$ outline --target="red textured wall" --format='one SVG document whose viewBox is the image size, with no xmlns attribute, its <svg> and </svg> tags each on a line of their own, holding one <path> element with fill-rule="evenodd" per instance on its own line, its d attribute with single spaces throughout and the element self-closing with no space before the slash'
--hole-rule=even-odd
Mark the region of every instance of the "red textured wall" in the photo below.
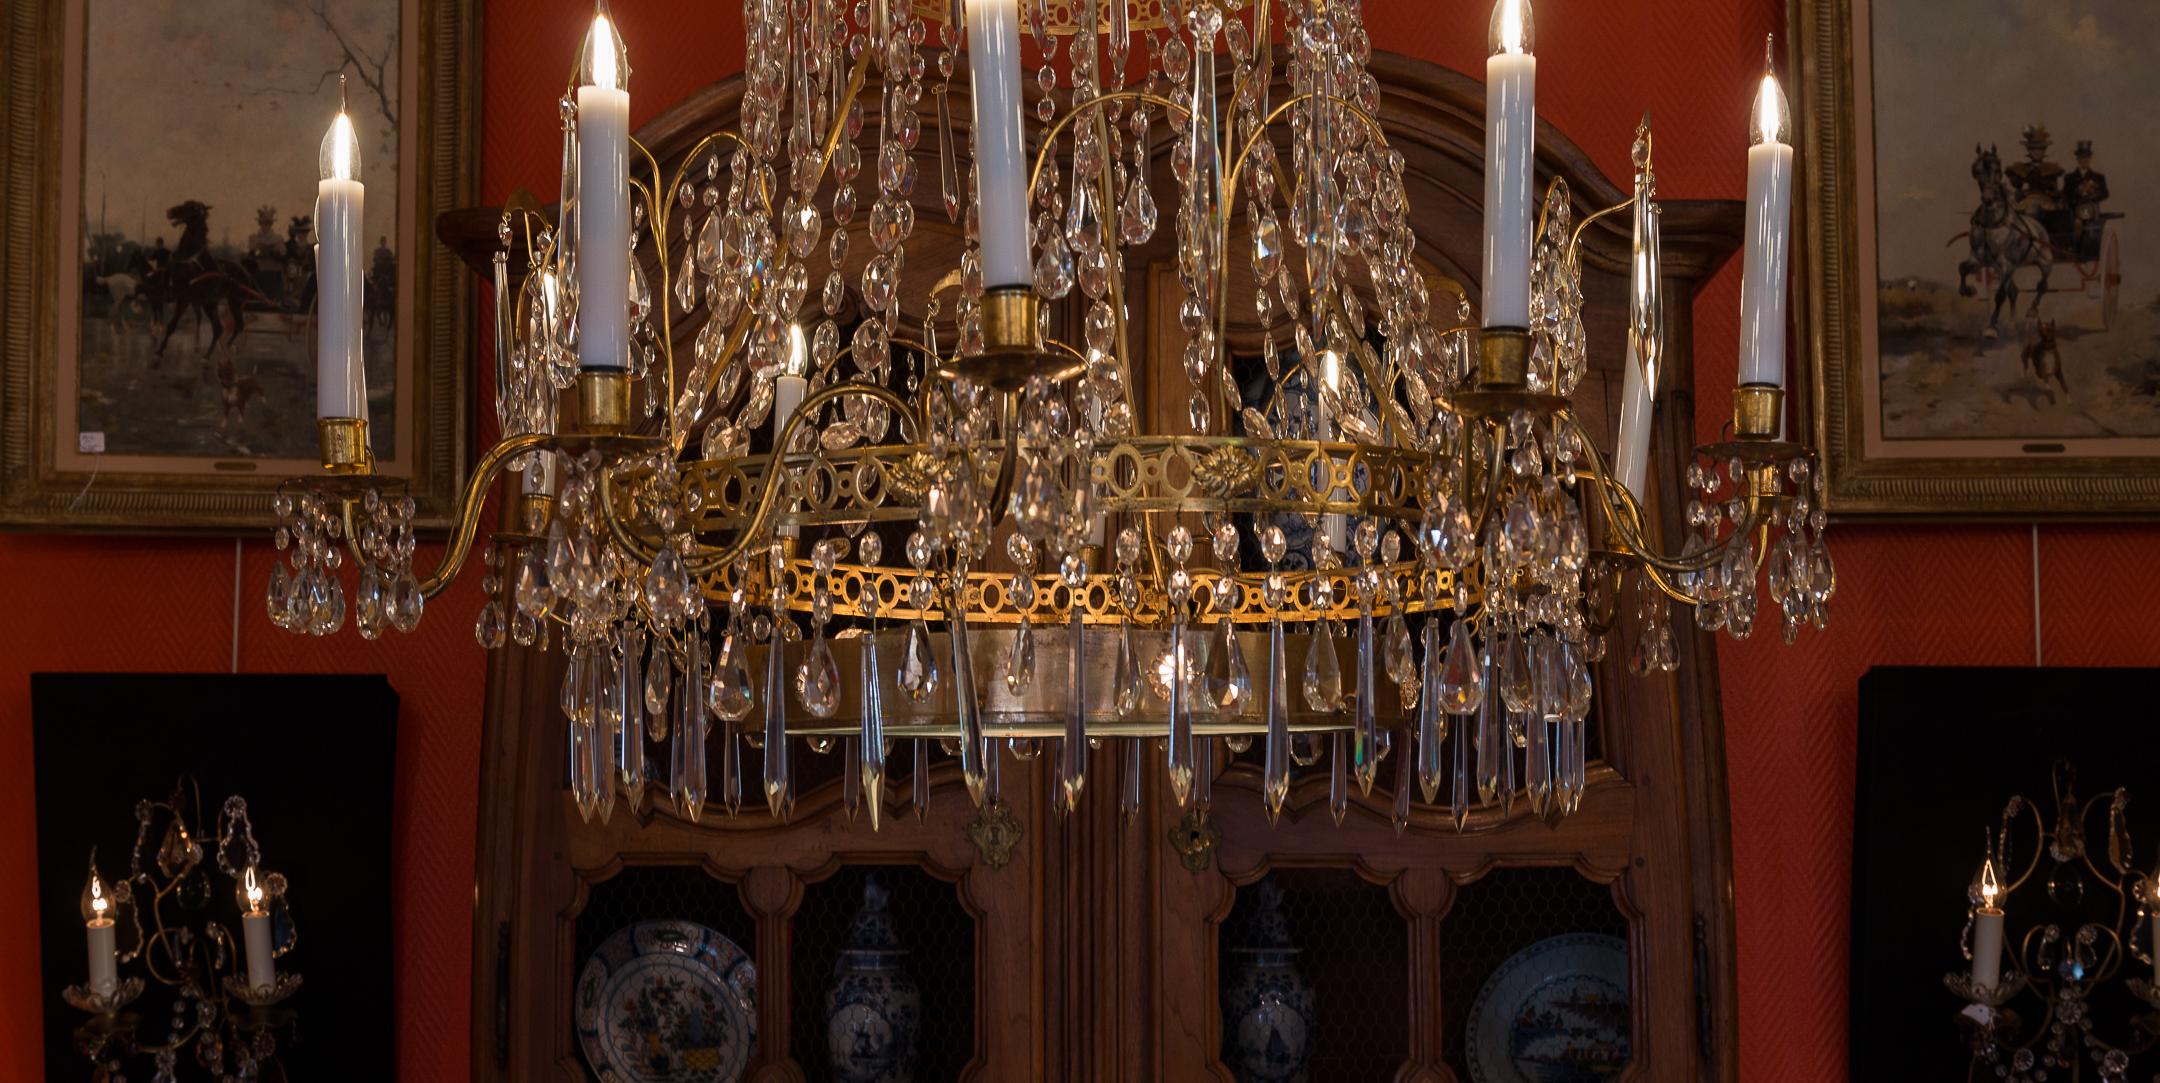
<svg viewBox="0 0 2160 1083">
<path fill-rule="evenodd" d="M 2020 664 L 2032 659 L 2031 536 L 2026 526 L 1836 527 L 1832 533 L 1841 584 L 1830 631 L 1789 650 L 1771 640 L 1721 647 L 1738 879 L 1743 1079 L 1756 1083 L 1844 1078 L 1844 979 L 1857 678 L 1872 664 Z M 20 875 L 35 858 L 27 674 L 42 670 L 224 671 L 231 659 L 233 549 L 229 540 L 0 537 L 0 870 L 0 998 L 0 1080 L 42 1079 L 40 1012 L 51 999 L 23 931 L 34 927 L 35 887 Z M 240 663 L 243 671 L 385 671 L 402 697 L 395 860 L 398 1078 L 413 1081 L 461 1080 L 469 1062 L 470 896 L 483 657 L 469 636 L 478 590 L 470 578 L 433 603 L 420 632 L 367 645 L 348 631 L 331 643 L 292 637 L 267 625 L 258 600 L 271 555 L 266 541 L 248 538 L 242 584 Z M 1742 192 L 1745 116 L 1764 33 L 1783 26 L 1779 0 L 1543 0 L 1538 5 L 1542 111 L 1612 175 L 1622 175 L 1632 126 L 1646 106 L 1655 113 L 1664 196 L 1736 198 Z M 590 7 L 586 0 L 485 0 L 482 194 L 493 200 L 524 184 L 547 196 L 559 158 L 555 101 Z M 2136 526 L 2045 527 L 2041 563 L 2048 662 L 2089 665 L 2160 665 L 2160 630 L 2123 618 L 2160 608 L 2160 579 L 2139 556 L 2160 534 Z M 706 0 L 618 0 L 615 13 L 631 46 L 640 117 L 741 66 L 738 10 Z M 1376 46 L 1480 72 L 1488 10 L 1482 0 L 1366 0 Z M 1697 304 L 1699 427 L 1712 431 L 1729 402 L 1737 305 L 1736 276 L 1722 275 Z"/>
</svg>

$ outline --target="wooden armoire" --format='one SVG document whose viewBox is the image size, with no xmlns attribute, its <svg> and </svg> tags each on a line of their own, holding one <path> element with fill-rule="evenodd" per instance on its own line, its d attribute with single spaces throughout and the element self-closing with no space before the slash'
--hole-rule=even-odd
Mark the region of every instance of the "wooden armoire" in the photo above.
<svg viewBox="0 0 2160 1083">
<path fill-rule="evenodd" d="M 797 751 L 803 796 L 786 824 L 749 805 L 733 819 L 717 803 L 692 824 L 660 802 L 599 824 L 582 822 L 567 792 L 560 656 L 507 647 L 491 662 L 482 767 L 473 969 L 475 1081 L 591 1079 L 572 1029 L 572 982 L 595 943 L 629 921 L 681 917 L 713 927 L 751 952 L 759 972 L 759 1044 L 746 1078 L 760 1082 L 825 1079 L 823 990 L 867 871 L 880 871 L 924 994 L 921 1081 L 1233 1081 L 1223 1062 L 1218 984 L 1236 911 L 1264 875 L 1277 885 L 1318 1005 L 1312 1083 L 1464 1080 L 1469 1003 L 1497 965 L 1522 948 L 1558 933 L 1608 932 L 1626 941 L 1632 1022 L 1628 1079 L 1669 1082 L 1736 1078 L 1730 846 L 1715 652 L 1682 613 L 1677 673 L 1632 676 L 1619 640 L 1597 669 L 1592 778 L 1579 812 L 1551 825 L 1519 803 L 1510 815 L 1484 807 L 1459 832 L 1442 810 L 1416 806 L 1403 833 L 1391 824 L 1395 763 L 1338 827 L 1329 816 L 1324 767 L 1295 777 L 1289 811 L 1272 827 L 1263 814 L 1256 766 L 1219 754 L 1213 816 L 1199 829 L 1173 805 L 1157 770 L 1138 814 L 1120 816 L 1115 752 L 1098 750 L 1080 812 L 1063 818 L 1051 811 L 1049 759 L 1003 761 L 1004 816 L 980 817 L 949 758 L 934 760 L 928 817 L 904 814 L 906 758 L 881 831 L 846 812 L 838 756 Z M 1385 53 L 1373 58 L 1387 136 L 1401 154 L 1422 256 L 1433 275 L 1475 287 L 1481 247 L 1482 86 L 1460 74 Z M 1663 201 L 1668 375 L 1657 413 L 1651 506 L 1665 538 L 1679 535 L 1681 478 L 1693 444 L 1691 300 L 1742 235 L 1737 203 Z M 1585 292 L 1593 371 L 1576 397 L 1585 425 L 1606 448 L 1618 409 L 1628 243 L 1625 215 L 1604 218 L 1585 235 Z M 739 78 L 697 92 L 639 133 L 665 164 L 706 132 L 736 128 Z M 1540 180 L 1565 179 L 1579 208 L 1604 207 L 1627 196 L 1549 126 L 1538 133 Z M 1159 381 L 1179 380 L 1174 327 L 1149 289 L 1129 294 L 1130 316 Z M 931 184 L 920 185 L 911 265 L 944 267 L 960 245 Z M 493 243 L 493 211 L 446 215 L 440 232 L 479 266 Z M 1171 256 L 1167 229 L 1128 257 L 1128 282 L 1157 283 Z M 1168 143 L 1158 144 L 1156 192 L 1170 192 Z M 1580 134 L 1625 147 L 1629 130 Z"/>
</svg>

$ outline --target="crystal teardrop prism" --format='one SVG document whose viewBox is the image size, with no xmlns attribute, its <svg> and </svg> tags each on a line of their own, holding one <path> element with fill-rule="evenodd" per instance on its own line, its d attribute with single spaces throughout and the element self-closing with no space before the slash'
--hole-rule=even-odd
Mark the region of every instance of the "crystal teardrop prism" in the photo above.
<svg viewBox="0 0 2160 1083">
<path fill-rule="evenodd" d="M 911 702 L 921 704 L 929 701 L 936 691 L 939 681 L 939 670 L 932 651 L 931 639 L 925 622 L 918 620 L 908 627 L 903 643 L 901 661 L 896 677 L 899 688 Z"/>
<path fill-rule="evenodd" d="M 1009 647 L 1005 665 L 1004 679 L 1009 692 L 1016 696 L 1024 694 L 1032 684 L 1035 674 L 1035 647 L 1033 629 L 1030 621 L 1023 617 L 1019 624 Z"/>
<path fill-rule="evenodd" d="M 1466 715 L 1476 711 L 1485 694 L 1483 670 L 1478 651 L 1469 631 L 1468 622 L 1457 620 L 1451 628 L 1448 645 L 1437 683 L 1439 707 L 1451 715 Z"/>
<path fill-rule="evenodd" d="M 719 655 L 713 661 L 709 696 L 711 709 L 716 716 L 731 722 L 740 722 L 748 717 L 754 706 L 751 681 L 743 655 L 744 645 L 740 635 L 730 634 L 722 638 Z"/>
<path fill-rule="evenodd" d="M 840 674 L 828 642 L 822 630 L 814 636 L 797 671 L 797 691 L 802 705 L 816 718 L 831 718 L 838 709 L 840 694 Z"/>
<path fill-rule="evenodd" d="M 1343 699 L 1342 674 L 1333 636 L 1323 621 L 1317 623 L 1310 637 L 1302 686 L 1306 704 L 1310 710 L 1324 715 L 1340 709 Z"/>
</svg>

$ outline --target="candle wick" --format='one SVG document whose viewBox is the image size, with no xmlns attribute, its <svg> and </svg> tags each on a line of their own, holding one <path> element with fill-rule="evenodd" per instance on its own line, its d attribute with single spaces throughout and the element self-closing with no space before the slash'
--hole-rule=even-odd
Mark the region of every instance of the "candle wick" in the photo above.
<svg viewBox="0 0 2160 1083">
<path fill-rule="evenodd" d="M 340 113 L 348 113 L 348 80 L 346 75 L 342 73 L 339 76 L 340 98 Z"/>
</svg>

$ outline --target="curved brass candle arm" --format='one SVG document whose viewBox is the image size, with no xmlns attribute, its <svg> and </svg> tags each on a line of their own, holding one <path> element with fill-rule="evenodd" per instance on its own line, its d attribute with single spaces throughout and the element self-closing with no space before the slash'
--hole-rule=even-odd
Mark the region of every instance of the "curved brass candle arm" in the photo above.
<svg viewBox="0 0 2160 1083">
<path fill-rule="evenodd" d="M 2035 802 L 2020 800 L 2020 811 L 2031 811 L 2035 832 L 2035 842 L 2030 860 L 2022 873 L 2003 887 L 2001 893 L 2005 897 L 2019 889 L 2036 871 L 2047 844 L 2047 832 L 2045 819 Z"/>
<path fill-rule="evenodd" d="M 486 498 L 488 488 L 508 461 L 526 452 L 544 448 L 557 438 L 553 434 L 533 433 L 503 438 L 487 450 L 468 477 L 453 519 L 455 524 L 437 569 L 419 581 L 422 594 L 430 598 L 437 596 L 458 572 L 468 555 L 479 525 L 479 511 Z M 349 518 L 352 500 L 346 499 L 345 512 Z"/>
</svg>

